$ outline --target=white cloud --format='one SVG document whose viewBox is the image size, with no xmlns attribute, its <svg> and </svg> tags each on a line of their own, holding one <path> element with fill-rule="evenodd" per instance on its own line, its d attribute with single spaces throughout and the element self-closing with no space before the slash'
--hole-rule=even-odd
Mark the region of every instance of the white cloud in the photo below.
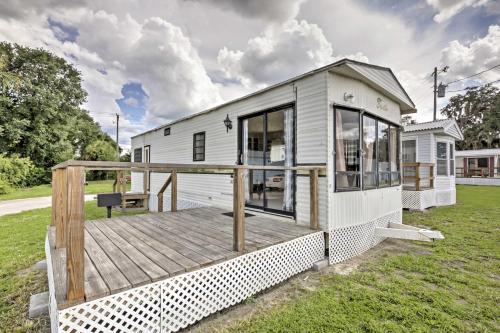
<svg viewBox="0 0 500 333">
<path fill-rule="evenodd" d="M 441 51 L 441 64 L 450 66 L 450 69 L 446 76 L 446 81 L 450 81 L 469 76 L 494 66 L 500 64 L 500 25 L 494 25 L 489 27 L 488 32 L 483 38 L 479 38 L 467 45 L 456 40 L 449 42 L 448 46 Z M 476 80 L 480 80 L 484 82 L 492 81 L 500 77 L 500 67 L 475 77 Z M 455 84 L 454 89 L 459 88 Z M 461 82 L 466 84 L 466 81 Z"/>
<path fill-rule="evenodd" d="M 486 5 L 490 0 L 426 0 L 428 4 L 439 12 L 434 17 L 434 21 L 440 23 L 448 20 L 452 17 L 463 11 L 465 9 L 470 6 L 475 7 Z"/>
<path fill-rule="evenodd" d="M 129 106 L 133 107 L 137 107 L 139 105 L 139 101 L 135 98 L 133 97 L 129 97 L 125 99 L 124 103 Z"/>
<path fill-rule="evenodd" d="M 225 10 L 231 10 L 243 16 L 251 18 L 258 18 L 270 21 L 275 21 L 282 22 L 295 17 L 298 14 L 300 6 L 305 0 L 287 0 L 279 1 L 257 0 L 233 1 L 235 0 L 209 0 L 204 3 L 209 3 L 219 7 Z"/>
<path fill-rule="evenodd" d="M 265 85 L 277 82 L 325 65 L 343 56 L 333 56 L 333 50 L 332 46 L 325 37 L 322 30 L 318 25 L 309 23 L 304 20 L 298 21 L 293 19 L 279 25 L 271 25 L 260 35 L 249 40 L 244 51 L 224 48 L 220 50 L 217 59 L 222 69 L 228 78 L 235 78 L 241 81 L 245 86 L 257 85 Z M 369 60 L 359 52 L 348 57 L 364 61 Z"/>
</svg>

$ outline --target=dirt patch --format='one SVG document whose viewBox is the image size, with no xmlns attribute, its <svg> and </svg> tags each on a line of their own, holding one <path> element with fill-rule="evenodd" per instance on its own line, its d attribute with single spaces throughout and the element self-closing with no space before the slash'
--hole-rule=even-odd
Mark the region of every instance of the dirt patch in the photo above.
<svg viewBox="0 0 500 333">
<path fill-rule="evenodd" d="M 217 332 L 222 330 L 236 321 L 248 319 L 253 316 L 264 313 L 272 308 L 302 296 L 309 291 L 313 291 L 321 286 L 321 277 L 326 275 L 335 274 L 348 275 L 356 271 L 365 263 L 370 262 L 380 257 L 387 255 L 414 252 L 418 249 L 418 253 L 428 254 L 429 250 L 423 251 L 421 247 L 407 241 L 395 240 L 390 239 L 383 242 L 371 249 L 358 256 L 341 263 L 330 266 L 320 272 L 307 271 L 296 276 L 280 284 L 237 305 L 213 315 L 190 327 L 183 331 L 191 333 L 212 332 Z"/>
</svg>

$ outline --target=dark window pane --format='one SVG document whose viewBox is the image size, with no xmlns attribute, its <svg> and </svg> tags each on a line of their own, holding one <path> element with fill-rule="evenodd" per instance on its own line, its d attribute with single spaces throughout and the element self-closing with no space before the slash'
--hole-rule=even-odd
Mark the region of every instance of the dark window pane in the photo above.
<svg viewBox="0 0 500 333">
<path fill-rule="evenodd" d="M 193 161 L 204 161 L 205 159 L 205 132 L 200 132 L 202 133 L 198 133 L 194 134 L 193 139 Z"/>
<path fill-rule="evenodd" d="M 135 149 L 134 150 L 134 162 L 138 162 L 138 163 L 142 162 L 142 148 L 137 148 Z"/>
<path fill-rule="evenodd" d="M 402 156 L 403 162 L 416 162 L 416 140 L 404 140 L 402 144 L 403 148 L 403 152 Z"/>
</svg>

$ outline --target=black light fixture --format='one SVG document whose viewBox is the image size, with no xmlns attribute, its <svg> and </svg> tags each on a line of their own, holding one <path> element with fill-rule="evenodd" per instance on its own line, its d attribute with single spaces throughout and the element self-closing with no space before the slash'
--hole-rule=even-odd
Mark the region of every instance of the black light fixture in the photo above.
<svg viewBox="0 0 500 333">
<path fill-rule="evenodd" d="M 228 114 L 227 115 L 224 121 L 223 120 L 225 127 L 226 125 L 226 129 L 228 133 L 229 129 L 232 129 L 232 122 L 229 117 Z"/>
</svg>

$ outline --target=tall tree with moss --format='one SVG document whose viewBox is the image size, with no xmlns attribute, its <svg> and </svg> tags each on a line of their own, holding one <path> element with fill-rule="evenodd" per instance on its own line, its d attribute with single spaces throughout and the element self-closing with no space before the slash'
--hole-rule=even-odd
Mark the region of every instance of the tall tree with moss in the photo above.
<svg viewBox="0 0 500 333">
<path fill-rule="evenodd" d="M 100 127 L 82 107 L 88 93 L 81 86 L 82 81 L 80 73 L 70 64 L 63 59 L 43 49 L 34 49 L 14 44 L 2 42 L 0 46 L 0 151 L 9 155 L 17 155 L 23 157 L 29 157 L 37 166 L 47 168 L 62 161 L 84 155 L 87 148 L 91 143 L 97 140 L 102 140 L 114 145 L 113 141 L 107 134 L 103 133 Z"/>
<path fill-rule="evenodd" d="M 468 89 L 465 94 L 458 95 L 451 97 L 448 105 L 441 110 L 441 114 L 448 118 L 456 120 L 464 136 L 464 140 L 456 143 L 459 150 L 489 148 L 496 148 L 500 147 L 500 90 L 492 85 L 486 85 L 479 87 Z"/>
</svg>

